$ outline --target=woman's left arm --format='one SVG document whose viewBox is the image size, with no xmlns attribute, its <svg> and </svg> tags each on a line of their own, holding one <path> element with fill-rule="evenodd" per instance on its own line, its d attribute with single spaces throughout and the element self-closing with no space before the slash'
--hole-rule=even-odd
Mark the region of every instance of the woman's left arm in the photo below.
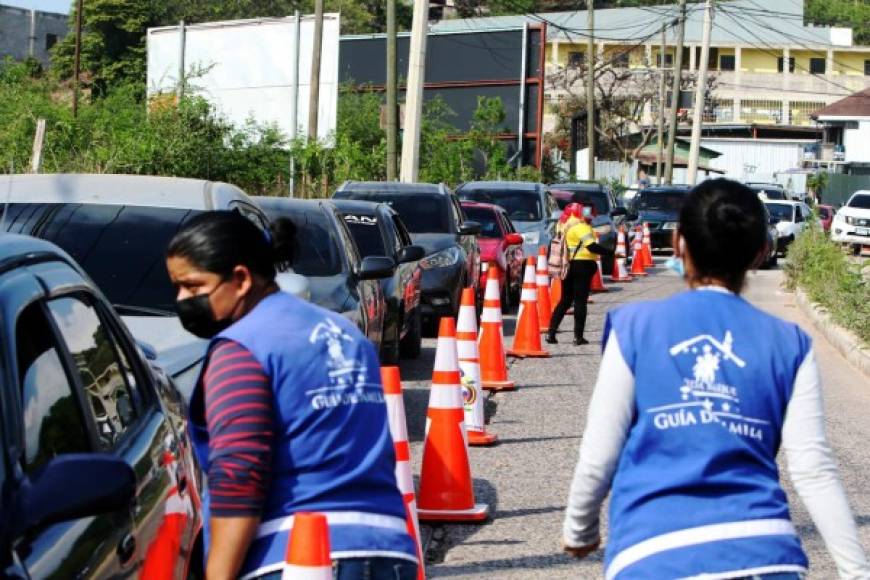
<svg viewBox="0 0 870 580">
<path fill-rule="evenodd" d="M 589 407 L 587 422 L 571 487 L 563 528 L 563 544 L 569 553 L 581 558 L 591 552 L 600 540 L 599 525 L 599 516 L 601 505 L 609 490 L 634 414 L 634 377 L 622 355 L 615 331 L 611 331 L 604 352 L 597 381 Z"/>
</svg>

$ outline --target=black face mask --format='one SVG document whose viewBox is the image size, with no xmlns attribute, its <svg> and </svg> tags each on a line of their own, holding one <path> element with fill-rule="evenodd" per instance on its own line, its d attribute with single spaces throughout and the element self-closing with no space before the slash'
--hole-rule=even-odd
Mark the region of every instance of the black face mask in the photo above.
<svg viewBox="0 0 870 580">
<path fill-rule="evenodd" d="M 210 294 L 201 294 L 192 297 L 177 301 L 176 308 L 182 326 L 190 333 L 204 339 L 210 339 L 231 325 L 233 321 L 229 318 L 216 321 L 209 299 Z"/>
</svg>

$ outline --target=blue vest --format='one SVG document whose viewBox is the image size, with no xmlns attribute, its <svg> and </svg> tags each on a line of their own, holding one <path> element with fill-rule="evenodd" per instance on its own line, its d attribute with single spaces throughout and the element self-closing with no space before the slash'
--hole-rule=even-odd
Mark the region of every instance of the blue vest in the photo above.
<svg viewBox="0 0 870 580">
<path fill-rule="evenodd" d="M 251 312 L 214 338 L 235 340 L 251 352 L 271 379 L 275 409 L 271 488 L 265 504 L 258 531 L 239 576 L 253 576 L 280 569 L 284 560 L 294 512 L 323 512 L 329 520 L 332 558 L 355 557 L 393 557 L 416 561 L 416 546 L 407 532 L 404 503 L 395 478 L 395 456 L 389 428 L 378 359 L 372 344 L 345 318 L 279 291 L 263 299 Z M 190 423 L 199 462 L 208 471 L 208 434 L 204 426 Z M 201 377 L 191 397 L 201 397 Z M 203 499 L 206 524 L 208 498 Z"/>
<path fill-rule="evenodd" d="M 708 289 L 681 293 L 664 301 L 632 304 L 610 312 L 605 325 L 605 342 L 613 330 L 626 363 L 635 378 L 635 417 L 622 452 L 612 486 L 606 566 L 606 579 L 664 579 L 739 571 L 805 571 L 808 562 L 790 521 L 786 496 L 779 484 L 776 460 L 783 423 L 798 369 L 811 348 L 810 340 L 799 328 L 760 311 L 735 294 Z"/>
</svg>

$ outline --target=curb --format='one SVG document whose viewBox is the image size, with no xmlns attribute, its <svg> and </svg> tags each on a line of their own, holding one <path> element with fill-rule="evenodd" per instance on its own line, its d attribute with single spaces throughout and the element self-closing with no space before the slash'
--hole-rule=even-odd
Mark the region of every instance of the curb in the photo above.
<svg viewBox="0 0 870 580">
<path fill-rule="evenodd" d="M 833 321 L 824 307 L 811 301 L 804 291 L 798 288 L 795 293 L 797 304 L 812 322 L 816 329 L 834 346 L 836 350 L 854 366 L 860 370 L 865 376 L 870 377 L 870 350 L 861 346 L 861 342 L 855 334 L 843 328 Z"/>
</svg>

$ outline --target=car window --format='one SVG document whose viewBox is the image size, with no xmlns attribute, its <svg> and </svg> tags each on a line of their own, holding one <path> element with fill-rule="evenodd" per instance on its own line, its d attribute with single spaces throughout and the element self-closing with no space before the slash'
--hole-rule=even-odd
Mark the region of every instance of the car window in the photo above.
<svg viewBox="0 0 870 580">
<path fill-rule="evenodd" d="M 362 257 L 375 256 L 383 256 L 388 254 L 381 231 L 378 217 L 374 215 L 366 215 L 354 213 L 346 213 L 343 217 L 346 224 L 356 244 L 358 250 Z"/>
<path fill-rule="evenodd" d="M 463 190 L 460 195 L 462 199 L 498 205 L 504 208 L 513 221 L 540 221 L 542 217 L 542 202 L 539 194 L 532 191 L 493 189 L 475 189 Z"/>
<path fill-rule="evenodd" d="M 22 404 L 24 435 L 24 454 L 22 467 L 26 473 L 32 473 L 58 454 L 90 452 L 86 426 L 73 386 L 62 362 L 62 355 L 55 336 L 40 304 L 36 303 L 24 310 L 16 324 L 16 348 Z"/>
<path fill-rule="evenodd" d="M 325 212 L 321 210 L 319 206 L 314 205 L 303 210 L 266 209 L 267 213 L 271 219 L 287 218 L 296 226 L 295 245 L 292 262 L 293 271 L 299 275 L 311 277 L 327 277 L 341 274 L 343 267 L 342 256 L 337 235 Z"/>
<path fill-rule="evenodd" d="M 342 247 L 346 249 L 347 258 L 350 264 L 359 264 L 361 261 L 360 252 L 357 248 L 355 241 L 348 228 L 345 224 L 340 213 L 336 210 L 335 216 L 337 224 L 336 228 L 339 240 L 341 241 Z"/>
<path fill-rule="evenodd" d="M 481 224 L 481 232 L 479 235 L 484 238 L 501 238 L 503 234 L 499 224 L 496 212 L 491 209 L 483 207 L 473 207 L 465 206 L 463 209 L 469 220 L 477 222 Z"/>
<path fill-rule="evenodd" d="M 547 216 L 549 216 L 556 212 L 560 210 L 560 208 L 552 194 L 548 192 L 546 195 L 546 201 L 548 209 Z"/>
<path fill-rule="evenodd" d="M 386 237 L 386 244 L 392 245 L 392 250 L 395 256 L 399 253 L 405 245 L 396 227 L 394 220 L 390 219 L 391 220 L 382 221 L 381 225 L 382 227 L 382 232 Z M 381 215 L 378 219 L 382 219 Z"/>
<path fill-rule="evenodd" d="M 260 212 L 247 204 L 238 201 L 234 206 L 234 209 L 238 209 L 242 215 L 251 221 L 260 229 L 265 232 L 270 230 L 268 222 Z"/>
<path fill-rule="evenodd" d="M 346 198 L 380 202 L 388 205 L 400 215 L 408 231 L 415 234 L 430 233 L 448 233 L 452 231 L 449 222 L 452 217 L 447 208 L 448 202 L 446 196 L 408 193 L 410 194 L 397 194 L 369 192 L 361 193 L 352 192 L 342 197 Z"/>
<path fill-rule="evenodd" d="M 610 211 L 608 197 L 606 191 L 575 191 L 572 196 L 572 201 L 586 205 L 591 205 L 594 207 L 596 215 L 608 215 Z"/>
<path fill-rule="evenodd" d="M 765 204 L 772 216 L 779 221 L 785 221 L 789 222 L 793 221 L 793 206 L 787 204 L 769 203 Z"/>
<path fill-rule="evenodd" d="M 500 215 L 507 233 L 517 233 L 516 229 L 511 221 L 507 216 L 507 215 L 502 213 Z"/>
<path fill-rule="evenodd" d="M 135 380 L 128 360 L 122 356 L 115 338 L 109 330 L 101 321 L 95 308 L 78 297 L 66 297 L 49 301 L 48 307 L 74 361 L 83 386 L 86 402 L 96 424 L 100 449 L 106 451 L 111 450 L 133 424 L 137 416 L 134 396 Z"/>
<path fill-rule="evenodd" d="M 401 243 L 403 247 L 409 245 L 413 243 L 409 234 L 404 224 L 402 219 L 397 215 L 393 215 L 392 217 L 394 225 L 399 235 Z"/>
<path fill-rule="evenodd" d="M 686 196 L 684 192 L 664 191 L 643 191 L 638 194 L 637 208 L 641 210 L 675 212 L 679 212 Z"/>
<path fill-rule="evenodd" d="M 462 209 L 457 200 L 451 196 L 451 202 L 450 204 L 453 216 L 456 231 L 462 225 L 465 220 L 465 217 Z"/>
<path fill-rule="evenodd" d="M 847 203 L 848 207 L 863 209 L 870 209 L 870 195 L 856 195 Z"/>
</svg>

